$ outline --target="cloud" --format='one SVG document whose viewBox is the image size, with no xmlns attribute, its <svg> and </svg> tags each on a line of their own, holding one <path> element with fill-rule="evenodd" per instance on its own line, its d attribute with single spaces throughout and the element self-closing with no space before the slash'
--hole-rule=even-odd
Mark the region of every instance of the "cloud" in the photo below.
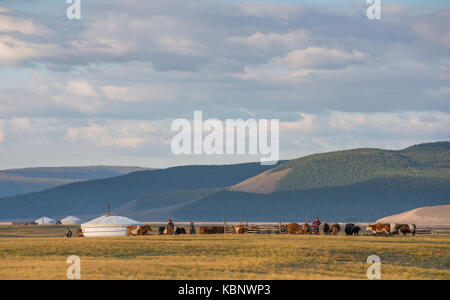
<svg viewBox="0 0 450 300">
<path fill-rule="evenodd" d="M 304 134 L 310 133 L 315 130 L 317 125 L 316 122 L 317 116 L 313 114 L 300 113 L 298 114 L 300 118 L 296 121 L 286 122 L 282 122 L 280 125 L 281 130 L 288 132 L 292 131 L 306 133 Z"/>
<path fill-rule="evenodd" d="M 96 93 L 92 87 L 88 82 L 83 80 L 79 81 L 71 80 L 73 81 L 69 81 L 67 85 L 67 89 L 71 94 L 79 96 L 88 97 L 92 97 L 96 96 Z"/>
<path fill-rule="evenodd" d="M 412 30 L 419 35 L 419 37 L 425 40 L 426 42 L 435 44 L 440 46 L 447 50 L 450 48 L 450 34 L 446 28 L 450 28 L 450 18 L 449 20 L 450 13 L 450 9 L 444 9 L 428 14 L 426 14 L 418 18 L 412 25 Z"/>
<path fill-rule="evenodd" d="M 0 142 L 1 144 L 4 140 L 4 136 L 3 125 L 3 120 L 0 120 Z"/>
<path fill-rule="evenodd" d="M 166 35 L 161 37 L 157 40 L 157 44 L 161 46 L 162 50 L 166 51 L 170 53 L 178 54 L 183 55 L 197 55 L 202 53 L 207 47 L 199 43 L 180 37 Z"/>
<path fill-rule="evenodd" d="M 336 111 L 332 111 L 324 114 L 311 114 L 299 113 L 299 119 L 295 121 L 282 122 L 279 127 L 287 133 L 311 134 L 328 135 L 336 135 L 353 133 L 352 137 L 364 134 L 370 135 L 376 133 L 382 133 L 387 136 L 401 136 L 410 137 L 416 135 L 421 135 L 436 134 L 444 136 L 450 132 L 450 114 L 430 111 L 424 112 L 413 112 L 409 111 L 392 113 L 352 113 Z"/>
<path fill-rule="evenodd" d="M 11 121 L 13 128 L 21 130 L 26 130 L 30 128 L 30 122 L 28 118 L 13 118 Z"/>
<path fill-rule="evenodd" d="M 450 110 L 448 33 L 450 10 L 440 7 L 421 11 L 398 6 L 386 6 L 381 21 L 370 21 L 365 18 L 366 4 L 342 4 L 337 10 L 330 4 L 317 5 L 198 0 L 193 4 L 184 0 L 154 0 L 151 5 L 142 0 L 99 1 L 83 1 L 82 22 L 67 21 L 57 9 L 43 1 L 39 10 L 20 10 L 18 5 L 0 9 L 0 65 L 3 71 L 0 75 L 0 118 L 5 120 L 1 130 L 3 138 L 0 156 L 12 157 L 9 163 L 21 165 L 39 162 L 56 163 L 37 153 L 52 153 L 51 157 L 64 162 L 63 152 L 75 160 L 90 159 L 105 162 L 125 157 L 139 164 L 150 152 L 165 158 L 151 160 L 159 164 L 169 164 L 166 143 L 171 139 L 169 119 L 191 118 L 194 110 L 201 109 L 207 118 L 280 118 L 283 132 L 282 154 L 294 157 L 312 152 L 360 146 L 398 147 L 412 143 L 448 138 L 448 114 Z M 27 160 L 29 148 L 38 150 Z M 156 131 L 146 130 L 141 122 L 153 127 Z M 200 159 L 191 163 L 203 163 Z"/>
<path fill-rule="evenodd" d="M 136 122 L 130 121 L 128 122 L 122 121 L 115 124 L 109 121 L 107 125 L 90 124 L 89 126 L 76 128 L 69 128 L 65 137 L 66 140 L 72 143 L 84 143 L 93 144 L 97 146 L 104 147 L 134 148 L 138 148 L 144 145 L 150 137 L 148 136 L 154 133 L 156 129 L 150 125 L 144 122 Z"/>
<path fill-rule="evenodd" d="M 44 33 L 45 31 L 44 27 L 36 24 L 32 21 L 28 19 L 25 19 L 9 15 L 1 14 L 9 11 L 2 9 L 0 6 L 0 33 L 14 32 L 18 32 L 29 35 L 32 34 Z"/>
<path fill-rule="evenodd" d="M 305 30 L 299 29 L 294 31 L 286 33 L 269 33 L 265 34 L 260 32 L 257 32 L 247 37 L 230 37 L 229 41 L 233 43 L 242 44 L 247 46 L 270 50 L 274 47 L 285 47 L 289 49 L 292 49 L 297 47 L 301 47 L 311 40 L 311 35 Z"/>
<path fill-rule="evenodd" d="M 336 49 L 331 49 L 316 47 L 309 47 L 303 50 L 296 50 L 283 57 L 274 58 L 274 62 L 295 69 L 332 70 L 341 69 L 353 64 L 361 63 L 367 55 L 362 52 L 357 50 L 350 52 L 348 52 Z"/>
<path fill-rule="evenodd" d="M 434 97 L 440 98 L 444 98 L 445 99 L 450 97 L 450 86 L 446 86 L 435 89 L 431 89 L 427 91 L 428 94 Z"/>
<path fill-rule="evenodd" d="M 50 56 L 53 49 L 55 49 L 54 45 L 48 44 L 43 44 L 23 41 L 9 36 L 0 34 L 0 64 L 13 65 L 19 62 L 24 60 L 41 58 Z"/>
<path fill-rule="evenodd" d="M 104 94 L 109 98 L 115 100 L 119 100 L 128 101 L 127 99 L 128 91 L 127 87 L 117 86 L 106 85 L 101 88 Z"/>
</svg>

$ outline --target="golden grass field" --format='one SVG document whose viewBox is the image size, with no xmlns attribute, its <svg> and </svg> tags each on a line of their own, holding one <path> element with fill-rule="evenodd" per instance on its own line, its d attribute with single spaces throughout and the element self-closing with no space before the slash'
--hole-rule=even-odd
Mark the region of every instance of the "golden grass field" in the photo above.
<svg viewBox="0 0 450 300">
<path fill-rule="evenodd" d="M 66 279 L 67 257 L 73 254 L 81 257 L 81 279 L 366 279 L 367 257 L 374 254 L 381 258 L 382 279 L 450 279 L 450 236 L 386 237 L 363 236 L 357 237 L 333 236 L 263 235 L 234 235 L 158 236 L 103 238 L 61 238 L 67 227 L 61 226 L 0 226 L 0 279 Z"/>
</svg>

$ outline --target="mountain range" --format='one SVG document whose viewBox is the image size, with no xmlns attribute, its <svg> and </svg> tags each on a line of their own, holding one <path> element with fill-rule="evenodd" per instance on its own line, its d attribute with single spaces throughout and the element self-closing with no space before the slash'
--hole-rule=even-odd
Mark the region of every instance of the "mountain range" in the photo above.
<svg viewBox="0 0 450 300">
<path fill-rule="evenodd" d="M 262 166 L 258 163 L 253 163 L 219 166 L 186 166 L 155 170 L 138 171 L 115 177 L 75 182 L 43 191 L 0 199 L 0 219 L 36 218 L 43 215 L 57 217 L 76 215 L 87 218 L 104 213 L 109 202 L 114 212 L 143 221 L 163 221 L 169 218 L 179 221 L 221 221 L 225 219 L 232 221 L 310 221 L 316 216 L 329 221 L 371 221 L 418 207 L 450 204 L 450 142 L 438 142 L 412 146 L 402 150 L 356 149 L 309 155 L 298 159 L 283 161 L 274 166 Z"/>
<path fill-rule="evenodd" d="M 148 168 L 117 166 L 88 166 L 86 167 L 48 167 L 32 168 L 14 169 L 0 170 L 0 197 L 5 197 L 39 191 L 74 182 L 104 178 L 113 177 L 141 170 L 148 170 Z"/>
</svg>

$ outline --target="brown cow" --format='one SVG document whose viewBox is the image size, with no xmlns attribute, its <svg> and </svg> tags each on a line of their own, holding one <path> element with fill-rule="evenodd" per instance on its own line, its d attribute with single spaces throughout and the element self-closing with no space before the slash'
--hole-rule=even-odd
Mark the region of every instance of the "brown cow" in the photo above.
<svg viewBox="0 0 450 300">
<path fill-rule="evenodd" d="M 302 234 L 311 234 L 311 229 L 308 223 L 305 223 L 303 226 L 301 233 Z"/>
<path fill-rule="evenodd" d="M 127 229 L 127 236 L 139 236 L 149 234 L 152 229 L 151 228 L 149 225 L 139 225 L 135 226 L 127 226 L 126 231 Z"/>
<path fill-rule="evenodd" d="M 400 235 L 401 232 L 404 237 L 407 233 L 411 233 L 413 237 L 414 236 L 416 232 L 416 225 L 414 224 L 395 224 L 394 231 L 393 229 L 392 234 L 396 234 Z"/>
<path fill-rule="evenodd" d="M 300 234 L 301 232 L 301 231 L 300 227 L 298 223 L 289 223 L 287 226 L 287 233 L 290 234 Z"/>
<path fill-rule="evenodd" d="M 232 227 L 232 233 L 235 234 L 246 234 L 244 233 L 248 232 L 248 227 L 243 225 L 236 225 Z"/>
<path fill-rule="evenodd" d="M 323 226 L 322 230 L 323 230 L 324 235 L 329 235 L 331 231 L 331 229 L 328 223 L 324 223 Z"/>
<path fill-rule="evenodd" d="M 371 231 L 375 234 L 382 233 L 386 234 L 384 235 L 389 235 L 391 232 L 391 224 L 387 223 L 378 223 L 376 224 L 368 225 L 366 229 L 366 230 Z"/>
<path fill-rule="evenodd" d="M 200 226 L 199 231 L 200 234 L 223 234 L 224 232 L 224 226 Z"/>
<path fill-rule="evenodd" d="M 336 235 L 340 232 L 340 228 L 341 229 L 339 224 L 338 223 L 334 223 L 332 224 L 331 233 L 332 235 Z"/>
</svg>

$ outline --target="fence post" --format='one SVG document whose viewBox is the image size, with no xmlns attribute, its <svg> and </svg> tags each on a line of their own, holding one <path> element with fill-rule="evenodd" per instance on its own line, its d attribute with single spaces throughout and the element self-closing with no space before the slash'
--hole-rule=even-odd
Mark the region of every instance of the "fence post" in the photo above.
<svg viewBox="0 0 450 300">
<path fill-rule="evenodd" d="M 226 219 L 224 219 L 224 233 L 225 235 L 227 230 L 226 223 Z"/>
<path fill-rule="evenodd" d="M 282 228 L 281 221 L 277 222 L 279 223 L 279 234 L 283 233 L 282 232 Z"/>
</svg>

